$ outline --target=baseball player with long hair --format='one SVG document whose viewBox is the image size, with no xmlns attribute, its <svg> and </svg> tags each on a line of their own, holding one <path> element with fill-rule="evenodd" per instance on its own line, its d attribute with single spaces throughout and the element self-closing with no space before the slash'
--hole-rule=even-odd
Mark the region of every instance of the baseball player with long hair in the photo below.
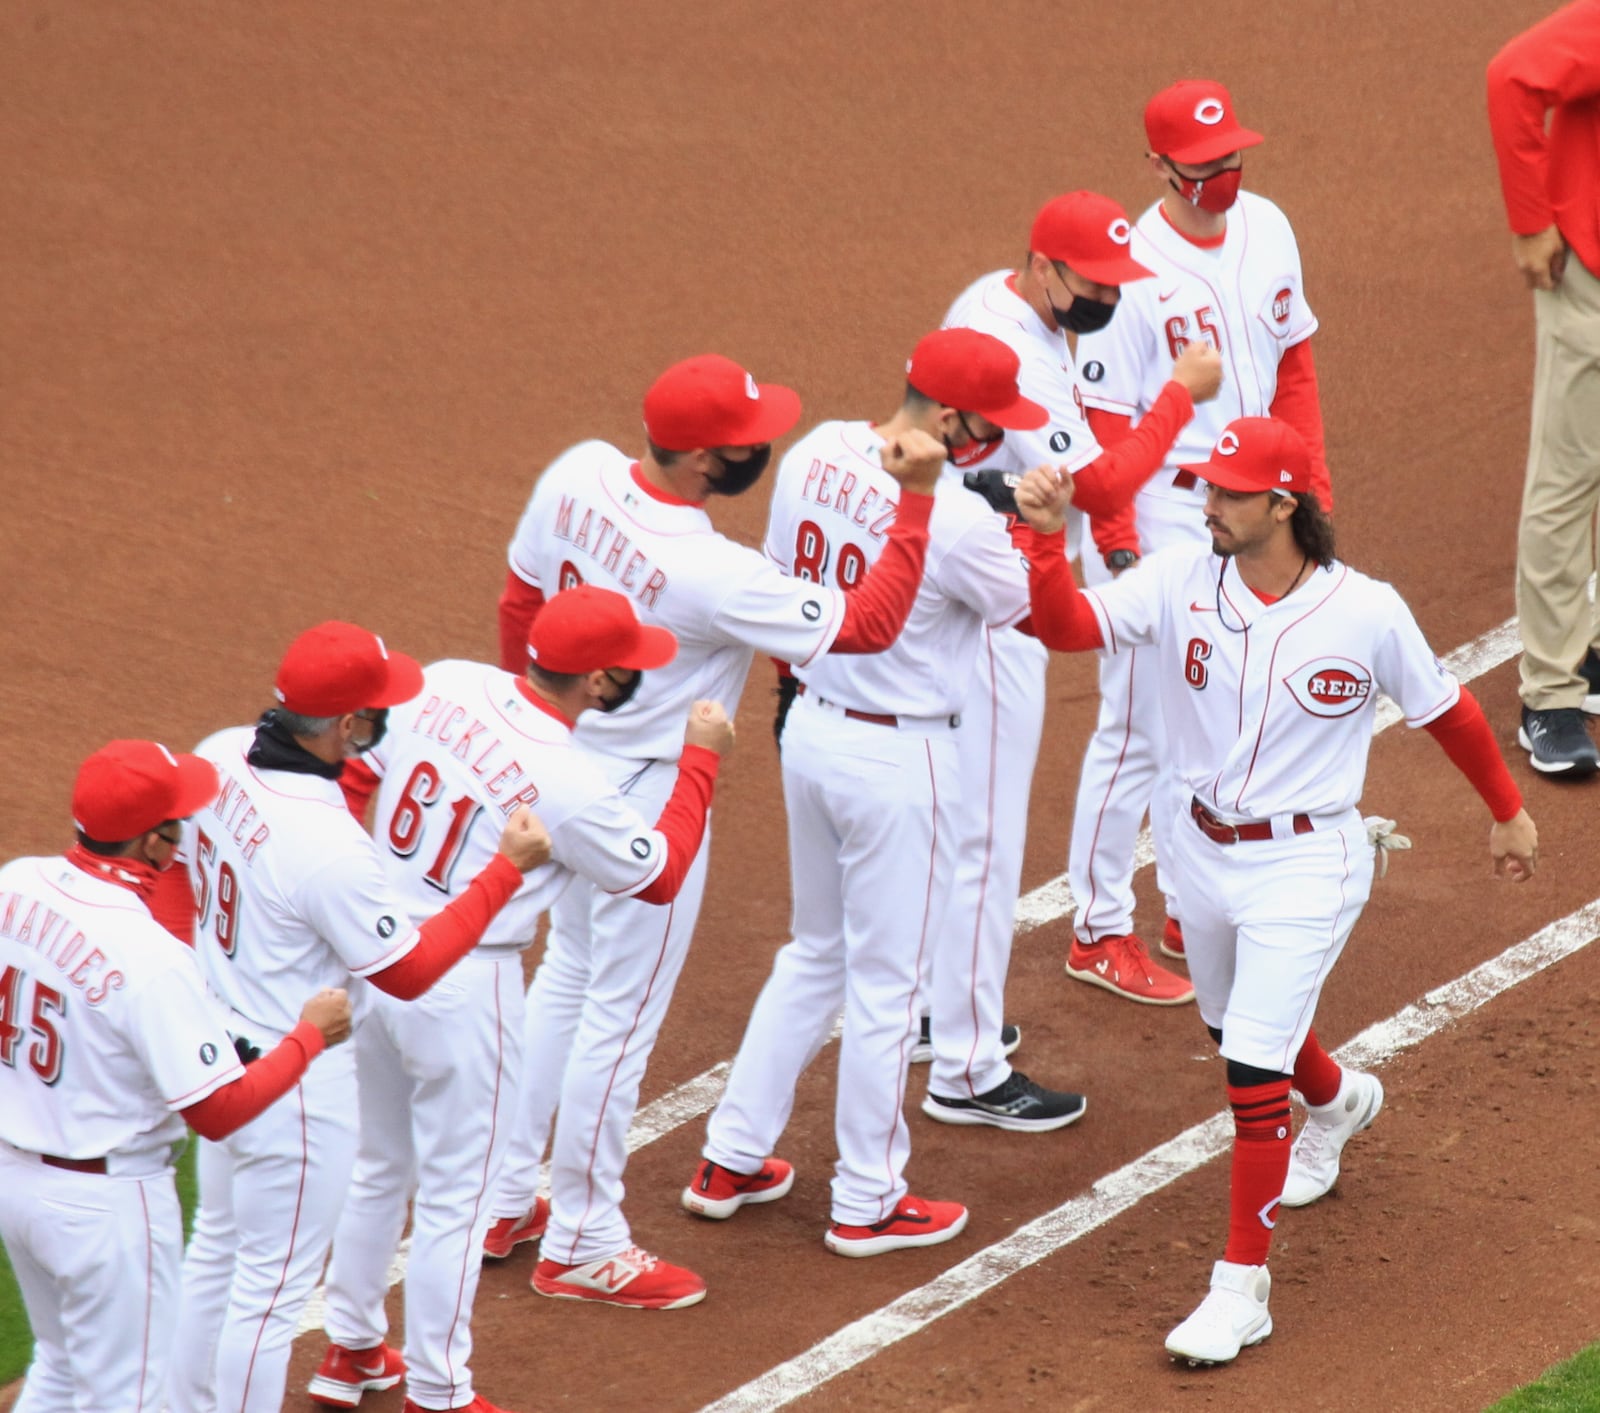
<svg viewBox="0 0 1600 1413">
<path fill-rule="evenodd" d="M 1028 543 L 1033 627 L 1054 650 L 1151 650 L 1172 762 L 1185 795 L 1172 829 L 1172 865 L 1200 1014 L 1226 1062 L 1227 1091 L 1235 1122 L 1227 1243 L 1205 1299 L 1166 1339 L 1169 1352 L 1193 1363 L 1225 1363 L 1272 1333 L 1266 1260 L 1279 1205 L 1305 1205 L 1333 1187 L 1348 1138 L 1372 1122 L 1384 1099 L 1377 1076 L 1343 1069 L 1320 1046 L 1312 1026 L 1318 997 L 1371 892 L 1376 848 L 1358 811 L 1378 694 L 1388 693 L 1413 727 L 1426 727 L 1490 806 L 1490 854 L 1497 875 L 1523 883 L 1535 872 L 1537 835 L 1478 703 L 1435 658 L 1398 593 L 1335 559 L 1333 529 L 1314 492 L 1313 456 L 1295 429 L 1280 419 L 1247 417 L 1229 423 L 1205 461 L 1187 468 L 1207 484 L 1203 513 L 1212 543 L 1157 552 L 1134 573 L 1081 592 L 1061 561 L 1062 515 L 1072 484 L 1052 471 L 1031 471 L 1017 490 L 1018 505 L 1036 534 Z M 1290 1150 L 1290 1087 L 1307 1101 L 1308 1119 Z"/>
<path fill-rule="evenodd" d="M 1240 188 L 1242 152 L 1262 139 L 1238 123 L 1228 91 L 1218 82 L 1191 79 L 1156 93 L 1145 109 L 1146 160 L 1163 195 L 1135 222 L 1130 251 L 1155 277 L 1128 286 L 1114 322 L 1079 342 L 1081 385 L 1089 424 L 1102 444 L 1114 447 L 1155 404 L 1172 358 L 1196 341 L 1217 347 L 1227 370 L 1221 391 L 1182 427 L 1159 472 L 1138 491 L 1133 510 L 1105 535 L 1106 552 L 1083 556 L 1085 584 L 1100 585 L 1150 553 L 1175 544 L 1205 545 L 1204 485 L 1182 466 L 1203 457 L 1230 420 L 1269 413 L 1295 425 L 1312 454 L 1312 487 L 1324 512 L 1333 509 L 1311 340 L 1318 323 L 1305 301 L 1299 252 L 1290 224 L 1273 202 Z M 1189 999 L 1189 984 L 1152 960 L 1134 931 L 1133 849 L 1148 808 L 1168 916 L 1161 951 L 1182 957 L 1182 931 L 1167 863 L 1175 807 L 1150 649 L 1100 655 L 1100 713 L 1080 771 L 1068 867 L 1069 884 L 1078 905 L 1066 974 L 1135 1001 L 1162 1005 Z"/>
<path fill-rule="evenodd" d="M 850 592 L 785 575 L 759 553 L 717 534 L 704 506 L 712 496 L 740 494 L 755 484 L 770 461 L 772 442 L 793 428 L 800 402 L 788 387 L 759 383 L 729 359 L 707 354 L 672 366 L 644 396 L 645 452 L 638 460 L 603 442 L 588 441 L 564 453 L 541 475 L 514 537 L 501 613 L 503 662 L 521 647 L 546 595 L 575 582 L 592 582 L 627 595 L 643 619 L 673 631 L 680 647 L 672 664 L 641 677 L 636 694 L 614 713 L 588 713 L 575 731 L 613 783 L 646 818 L 662 809 L 676 775 L 685 716 L 694 700 L 736 702 L 756 651 L 805 665 L 828 653 L 877 653 L 896 640 L 912 607 L 922 573 L 934 487 L 943 463 L 942 448 L 887 444 L 882 462 L 901 487 L 898 510 L 878 500 L 863 513 L 886 536 L 882 554 Z M 707 848 L 702 844 L 671 908 L 662 908 L 576 880 L 553 910 L 546 952 L 529 993 L 522 1110 L 493 1215 L 521 1221 L 534 1209 L 538 1167 L 555 1112 L 550 1213 L 531 1286 L 541 1295 L 655 1309 L 691 1305 L 705 1290 L 699 1275 L 636 1249 L 620 1206 L 627 1135 L 645 1068 L 685 958 L 704 887 Z"/>
<path fill-rule="evenodd" d="M 172 1157 L 188 1126 L 215 1142 L 239 1129 L 295 1086 L 321 1051 L 350 1034 L 350 1001 L 339 988 L 314 994 L 270 1054 L 243 1065 L 217 1006 L 207 997 L 192 953 L 154 921 L 148 909 L 159 875 L 173 867 L 182 820 L 216 797 L 219 777 L 210 763 L 148 741 L 120 740 L 95 751 L 79 768 L 71 802 L 77 843 L 63 856 L 16 859 L 0 869 L 0 1235 L 19 1286 L 36 1345 L 16 1408 L 24 1413 L 160 1408 L 176 1329 L 178 1270 L 184 1241 Z"/>
<path fill-rule="evenodd" d="M 1140 485 L 1156 471 L 1194 407 L 1215 395 L 1223 374 L 1220 358 L 1205 341 L 1192 342 L 1179 353 L 1150 412 L 1121 444 L 1103 451 L 1085 420 L 1075 353 L 1080 336 L 1113 322 L 1123 291 L 1151 274 L 1130 252 L 1131 228 L 1120 205 L 1104 196 L 1081 190 L 1056 197 L 1040 208 L 1031 228 L 1025 265 L 984 275 L 957 298 L 944 318 L 945 327 L 969 327 L 997 338 L 1017 353 L 1021 392 L 1047 409 L 1049 420 L 1037 429 L 1013 430 L 984 463 L 983 469 L 1014 473 L 1043 464 L 1059 465 L 1077 476 L 1077 500 L 1069 509 L 1068 550 L 1077 555 L 1082 538 L 1081 511 L 1091 514 L 1093 534 L 1102 535 L 1101 520 L 1124 513 Z M 945 1095 L 970 1093 L 972 1080 L 1005 1072 L 1006 1055 L 1019 1037 L 1004 1021 L 1002 1007 L 1022 871 L 1029 796 L 1043 726 L 1046 651 L 1026 635 L 984 628 L 959 736 L 965 810 L 945 921 L 935 946 L 930 989 L 929 1040 L 919 1054 L 933 1060 L 930 1090 Z"/>
<path fill-rule="evenodd" d="M 516 1109 L 524 1018 L 521 954 L 533 938 L 538 918 L 578 874 L 608 893 L 662 906 L 672 903 L 699 848 L 721 756 L 732 744 L 732 729 L 720 705 L 699 701 L 690 712 L 673 792 L 655 825 L 641 818 L 572 739 L 574 725 L 587 711 L 611 711 L 634 689 L 641 673 L 665 667 L 677 650 L 670 632 L 641 624 L 627 597 L 581 584 L 556 594 L 534 621 L 521 678 L 483 664 L 451 659 L 425 668 L 420 694 L 391 712 L 391 730 L 365 758 L 380 779 L 373 827 L 391 884 L 413 913 L 457 892 L 493 853 L 504 816 L 518 798 L 537 798 L 539 818 L 551 836 L 551 861 L 532 872 L 450 976 L 412 1004 L 379 994 L 356 1040 L 362 1130 L 351 1192 L 341 1216 L 327 1278 L 327 1329 L 333 1342 L 309 1388 L 313 1400 L 332 1407 L 355 1407 L 368 1384 L 361 1371 L 385 1366 L 387 1274 L 412 1201 L 411 1246 L 405 1285 L 406 1410 L 495 1409 L 472 1389 L 470 1323 L 495 1184 Z"/>
<path fill-rule="evenodd" d="M 782 759 L 794 896 L 793 939 L 781 948 L 748 1025 L 721 1101 L 711 1115 L 702 1163 L 681 1199 L 690 1212 L 717 1219 L 787 1193 L 794 1177 L 789 1163 L 771 1156 L 791 1114 L 798 1077 L 818 1053 L 843 1007 L 835 1126 L 839 1149 L 826 1245 L 840 1255 L 863 1256 L 949 1240 L 967 1223 L 964 1205 L 910 1196 L 903 1173 L 911 1148 L 903 1107 L 918 989 L 952 877 L 957 823 L 963 810 L 957 737 L 964 728 L 960 714 L 984 625 L 1008 630 L 1028 615 L 1028 579 L 1001 520 L 950 471 L 936 490 L 924 578 L 906 628 L 889 650 L 871 657 L 830 656 L 797 668 L 798 696 L 783 728 Z M 1009 431 L 1040 427 L 1049 415 L 1017 390 L 1018 356 L 998 340 L 969 329 L 945 329 L 921 339 L 908 363 L 906 397 L 895 415 L 883 423 L 830 421 L 809 432 L 784 456 L 774 488 L 765 545 L 768 557 L 801 580 L 846 589 L 881 555 L 887 534 L 877 507 L 893 513 L 900 489 L 880 464 L 885 446 L 914 439 L 958 458 L 993 445 Z M 1083 1096 L 1046 1090 L 1002 1062 L 1002 1071 L 978 1077 L 979 1090 L 928 1099 L 948 1121 L 1040 1130 L 1062 1128 L 1085 1112 Z"/>
<path fill-rule="evenodd" d="M 421 666 L 357 625 L 329 621 L 303 633 L 288 647 L 275 676 L 278 705 L 255 726 L 219 731 L 196 748 L 221 779 L 215 798 L 185 825 L 184 844 L 196 885 L 195 950 L 209 986 L 228 1009 L 227 1028 L 249 1046 L 266 1049 L 293 1028 L 293 996 L 358 977 L 389 996 L 414 1001 L 468 954 L 527 872 L 549 859 L 549 837 L 527 808 L 531 793 L 512 801 L 497 851 L 448 906 L 419 925 L 385 874 L 379 849 L 348 809 L 339 783 L 345 761 L 382 739 L 389 708 L 414 697 L 423 684 Z M 203 1142 L 199 1156 L 200 1206 L 184 1263 L 181 1317 L 185 1343 L 168 1380 L 173 1413 L 266 1413 L 281 1407 L 294 1329 L 323 1267 L 348 1187 L 356 1148 L 357 1095 L 353 1047 L 325 1058 L 289 1094 L 223 1142 Z M 368 1387 L 390 1387 L 402 1376 L 397 1362 L 369 1376 Z M 357 1022 L 367 993 L 357 989 Z"/>
</svg>

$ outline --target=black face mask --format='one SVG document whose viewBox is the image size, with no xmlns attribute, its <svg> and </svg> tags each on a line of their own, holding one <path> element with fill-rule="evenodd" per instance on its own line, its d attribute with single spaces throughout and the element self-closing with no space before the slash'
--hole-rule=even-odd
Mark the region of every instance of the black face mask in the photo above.
<svg viewBox="0 0 1600 1413">
<path fill-rule="evenodd" d="M 1050 306 L 1053 318 L 1059 327 L 1077 334 L 1089 334 L 1104 329 L 1110 322 L 1115 312 L 1116 305 L 1074 295 L 1072 302 L 1065 310 L 1059 308 L 1051 301 Z"/>
<path fill-rule="evenodd" d="M 750 458 L 744 461 L 730 461 L 714 451 L 709 452 L 722 466 L 722 475 L 709 486 L 712 493 L 727 496 L 736 496 L 750 489 L 762 475 L 770 462 L 773 448 L 769 445 L 752 448 Z"/>
<path fill-rule="evenodd" d="M 642 681 L 643 673 L 636 671 L 631 679 L 625 683 L 620 683 L 607 672 L 607 679 L 617 692 L 616 697 L 598 703 L 598 710 L 608 714 L 617 711 L 631 701 L 637 692 Z"/>
<path fill-rule="evenodd" d="M 358 754 L 365 754 L 378 746 L 386 735 L 389 713 L 389 708 L 374 710 L 361 718 L 371 724 L 372 732 L 370 740 L 365 744 L 357 747 Z"/>
</svg>

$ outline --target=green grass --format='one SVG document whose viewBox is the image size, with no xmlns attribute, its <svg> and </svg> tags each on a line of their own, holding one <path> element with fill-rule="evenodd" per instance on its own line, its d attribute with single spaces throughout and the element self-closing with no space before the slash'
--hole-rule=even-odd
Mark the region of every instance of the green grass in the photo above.
<svg viewBox="0 0 1600 1413">
<path fill-rule="evenodd" d="M 0 1246 L 0 1387 L 24 1374 L 31 1357 L 32 1339 L 21 1297 L 4 1249 Z M 184 1218 L 185 1237 L 191 1228 L 196 1200 L 195 1158 L 198 1147 L 192 1140 L 180 1157 L 177 1167 L 177 1185 Z"/>
<path fill-rule="evenodd" d="M 1551 1367 L 1541 1377 L 1493 1405 L 1489 1413 L 1600 1413 L 1600 1345 L 1592 1345 L 1569 1360 Z"/>
</svg>

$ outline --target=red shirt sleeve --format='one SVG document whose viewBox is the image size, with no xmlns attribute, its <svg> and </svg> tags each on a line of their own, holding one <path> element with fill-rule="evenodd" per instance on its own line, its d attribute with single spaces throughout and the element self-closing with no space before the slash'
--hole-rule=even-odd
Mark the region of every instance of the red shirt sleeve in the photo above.
<svg viewBox="0 0 1600 1413">
<path fill-rule="evenodd" d="M 461 894 L 418 928 L 419 943 L 392 965 L 369 975 L 367 979 L 390 996 L 409 1001 L 425 993 L 478 943 L 486 926 L 514 894 L 522 881 L 522 875 L 508 858 L 498 852 Z"/>
<path fill-rule="evenodd" d="M 220 1141 L 254 1119 L 297 1084 L 312 1061 L 326 1048 L 319 1029 L 302 1020 L 265 1057 L 247 1064 L 243 1075 L 179 1111 L 193 1130 L 212 1142 Z"/>
<path fill-rule="evenodd" d="M 528 632 L 545 600 L 541 590 L 529 584 L 508 567 L 504 586 L 498 603 L 501 667 L 519 676 L 525 672 L 528 664 L 527 647 Z"/>
<path fill-rule="evenodd" d="M 1093 518 L 1125 510 L 1136 493 L 1163 464 L 1177 436 L 1192 415 L 1194 404 L 1187 390 L 1176 381 L 1169 381 L 1137 426 L 1124 439 L 1075 473 L 1074 506 Z"/>
<path fill-rule="evenodd" d="M 1098 621 L 1091 606 L 1078 587 L 1065 554 L 1065 540 L 1063 531 L 1047 536 L 1032 532 L 1021 539 L 1029 564 L 1031 613 L 1022 628 L 1055 651 L 1079 651 L 1102 648 L 1104 644 Z"/>
<path fill-rule="evenodd" d="M 195 918 L 195 896 L 188 867 L 181 863 L 174 863 L 172 867 L 158 874 L 154 891 L 146 903 L 155 920 L 181 941 L 192 947 Z"/>
<path fill-rule="evenodd" d="M 380 783 L 380 779 L 368 764 L 358 758 L 349 758 L 344 763 L 338 783 L 348 808 L 357 821 L 365 827 L 370 802 Z"/>
<path fill-rule="evenodd" d="M 1107 514 L 1090 517 L 1090 530 L 1095 546 L 1103 558 L 1115 551 L 1127 549 L 1140 554 L 1140 547 L 1134 503 L 1130 500 L 1125 507 Z M 1104 448 L 1114 447 L 1132 434 L 1132 416 L 1089 407 L 1086 412 L 1088 423 L 1098 443 Z"/>
<path fill-rule="evenodd" d="M 1277 377 L 1277 388 L 1270 410 L 1271 415 L 1289 423 L 1300 433 L 1311 454 L 1312 488 L 1325 511 L 1331 514 L 1333 505 L 1331 482 L 1326 460 L 1324 428 L 1320 404 L 1320 396 L 1310 338 L 1289 347 L 1280 360 Z"/>
<path fill-rule="evenodd" d="M 929 535 L 928 524 L 935 498 L 902 490 L 896 514 L 883 550 L 866 575 L 846 596 L 844 620 L 829 650 L 834 653 L 861 654 L 882 652 L 898 638 L 914 603 L 922 577 Z"/>
<path fill-rule="evenodd" d="M 1425 729 L 1436 739 L 1451 761 L 1468 779 L 1484 800 L 1497 822 L 1505 822 L 1514 817 L 1523 806 L 1522 796 L 1503 759 L 1488 721 L 1475 697 L 1463 686 L 1457 701 L 1448 711 L 1426 724 Z"/>
<path fill-rule="evenodd" d="M 685 745 L 679 759 L 677 781 L 654 827 L 668 839 L 667 860 L 662 870 L 650 885 L 633 896 L 651 904 L 666 904 L 675 899 L 683 881 L 701 846 L 720 762 L 716 752 L 694 745 Z"/>
</svg>

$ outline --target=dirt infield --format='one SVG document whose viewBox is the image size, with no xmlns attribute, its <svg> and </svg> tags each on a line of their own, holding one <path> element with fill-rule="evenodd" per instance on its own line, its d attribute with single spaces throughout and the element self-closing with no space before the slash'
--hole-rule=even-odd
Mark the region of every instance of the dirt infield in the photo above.
<svg viewBox="0 0 1600 1413">
<path fill-rule="evenodd" d="M 1218 76 L 1267 144 L 1249 153 L 1245 181 L 1286 208 L 1303 244 L 1344 557 L 1401 588 L 1438 651 L 1469 641 L 1508 617 L 1532 354 L 1530 307 L 1511 266 L 1483 109 L 1483 64 L 1552 3 L 1364 5 L 1137 0 L 1100 15 L 1036 4 L 550 4 L 370 0 L 226 8 L 193 0 L 25 0 L 0 12 L 0 266 L 10 273 L 0 336 L 4 372 L 0 762 L 12 782 L 0 823 L 0 857 L 62 848 L 75 763 L 110 736 L 151 735 L 183 746 L 264 706 L 277 654 L 308 622 L 351 616 L 418 657 L 492 656 L 505 543 L 538 468 L 588 435 L 638 447 L 641 390 L 672 359 L 714 348 L 803 393 L 806 421 L 891 412 L 908 350 L 973 276 L 1020 259 L 1033 210 L 1056 191 L 1093 186 L 1140 210 L 1154 195 L 1141 164 L 1143 99 L 1177 76 Z M 1383 1071 L 1392 1101 L 1328 1203 L 1284 1216 L 1273 1258 L 1275 1337 L 1224 1371 L 1176 1371 L 1160 1339 L 1197 1299 L 1226 1230 L 1225 1173 L 1214 1163 L 813 1395 L 818 1408 L 1475 1408 L 1600 1333 L 1600 1228 L 1591 1218 L 1597 957 L 1584 950 Z M 711 1298 L 689 1312 L 634 1317 L 530 1296 L 527 1253 L 485 1273 L 476 1319 L 478 1387 L 505 1407 L 695 1409 L 935 1275 L 1222 1106 L 1222 1081 L 1193 1012 L 1138 1009 L 1063 978 L 1064 920 L 1018 944 L 1011 995 L 1030 1074 L 1090 1095 L 1086 1120 L 1053 1136 L 940 1127 L 913 1113 L 912 1188 L 970 1203 L 970 1231 L 950 1246 L 852 1264 L 822 1249 L 832 1159 L 830 1051 L 806 1080 L 783 1151 L 800 1170 L 793 1196 L 724 1225 L 696 1222 L 676 1206 L 699 1149 L 698 1121 L 641 1150 L 630 1165 L 628 1211 L 641 1243 L 706 1275 Z M 1542 829 L 1540 879 L 1515 892 L 1489 879 L 1484 811 L 1432 742 L 1398 729 L 1375 742 L 1366 808 L 1397 816 L 1417 844 L 1381 886 L 1329 988 L 1317 1029 L 1333 1045 L 1598 895 L 1593 790 L 1534 781 L 1515 745 L 1514 667 L 1475 683 Z M 731 1055 L 789 913 L 781 802 L 759 671 L 720 802 L 703 922 L 644 1088 L 648 1101 Z M 1091 662 L 1056 661 L 1024 886 L 1062 870 L 1076 771 L 1096 699 Z M 763 490 L 715 511 L 726 528 L 753 541 L 767 509 Z M 303 1341 L 291 1389 L 321 1347 Z"/>
</svg>

